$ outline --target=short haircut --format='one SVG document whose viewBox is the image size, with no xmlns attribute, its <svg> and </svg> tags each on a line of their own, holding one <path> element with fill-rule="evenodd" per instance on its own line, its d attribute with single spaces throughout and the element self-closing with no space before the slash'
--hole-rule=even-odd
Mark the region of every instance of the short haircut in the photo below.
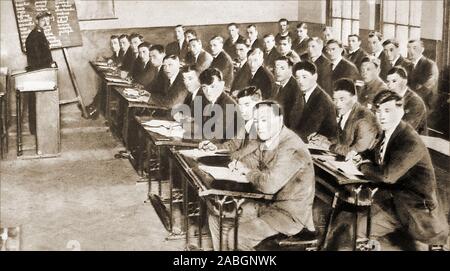
<svg viewBox="0 0 450 271">
<path fill-rule="evenodd" d="M 332 27 L 330 26 L 325 26 L 322 30 L 322 32 L 326 32 L 324 31 L 328 30 L 332 31 Z"/>
<path fill-rule="evenodd" d="M 341 48 L 343 48 L 342 42 L 338 41 L 340 40 L 333 39 L 329 39 L 331 40 L 328 40 L 326 44 L 327 46 L 331 44 L 336 44 Z"/>
<path fill-rule="evenodd" d="M 252 27 L 256 29 L 254 30 L 257 30 L 257 28 L 255 24 L 251 24 L 247 26 L 247 29 L 252 28 Z"/>
<path fill-rule="evenodd" d="M 285 18 L 281 18 L 278 22 L 279 23 L 284 22 L 288 23 L 286 24 L 289 25 L 289 21 Z"/>
<path fill-rule="evenodd" d="M 401 97 L 396 93 L 392 91 L 388 90 L 382 90 L 374 97 L 373 102 L 374 106 L 377 108 L 379 108 L 381 104 L 391 101 L 395 101 L 395 104 L 400 107 L 403 106 L 403 102 L 402 97 Z"/>
<path fill-rule="evenodd" d="M 139 48 L 145 47 L 149 49 L 149 52 L 150 50 L 152 46 L 153 45 L 148 42 L 145 41 L 141 43 L 138 47 Z"/>
<path fill-rule="evenodd" d="M 123 34 L 119 36 L 119 40 L 126 38 L 129 42 L 130 40 L 130 38 L 127 34 Z"/>
<path fill-rule="evenodd" d="M 317 73 L 317 69 L 316 65 L 312 62 L 308 60 L 303 60 L 305 61 L 301 61 L 295 64 L 293 68 L 293 71 L 294 75 L 297 71 L 301 70 L 304 70 L 312 74 L 313 75 Z"/>
<path fill-rule="evenodd" d="M 308 44 L 313 41 L 314 41 L 320 45 L 321 46 L 325 45 L 324 44 L 323 40 L 321 38 L 317 37 L 312 37 L 307 40 L 307 44 Z"/>
<path fill-rule="evenodd" d="M 239 91 L 237 95 L 237 99 L 250 96 L 253 100 L 258 100 L 258 101 L 262 100 L 262 96 L 260 88 L 259 90 L 256 86 L 249 86 Z"/>
<path fill-rule="evenodd" d="M 119 36 L 117 35 L 111 35 L 110 38 L 110 40 L 117 39 L 119 39 Z"/>
<path fill-rule="evenodd" d="M 246 41 L 242 39 L 243 40 L 240 40 L 238 39 L 235 44 L 235 48 L 236 46 L 236 45 L 240 44 L 245 45 L 248 49 L 249 47 L 249 46 L 246 42 Z"/>
<path fill-rule="evenodd" d="M 399 48 L 400 44 L 399 44 L 398 40 L 394 39 L 388 39 L 386 40 L 382 43 L 383 47 L 391 44 L 395 46 L 397 48 Z"/>
<path fill-rule="evenodd" d="M 376 31 L 371 31 L 368 36 L 369 38 L 376 37 L 377 37 L 378 40 L 381 41 L 383 40 L 383 36 L 380 32 Z"/>
<path fill-rule="evenodd" d="M 339 91 L 346 91 L 350 93 L 353 97 L 356 93 L 356 88 L 354 83 L 353 80 L 352 80 L 348 78 L 342 78 L 334 82 L 333 89 L 334 92 Z"/>
<path fill-rule="evenodd" d="M 211 85 L 214 81 L 214 78 L 216 78 L 220 81 L 223 81 L 223 76 L 221 71 L 215 68 L 209 68 L 205 70 L 200 74 L 199 79 L 201 84 Z"/>
<path fill-rule="evenodd" d="M 239 29 L 239 27 L 236 23 L 232 22 L 234 23 L 229 23 L 227 26 L 228 29 L 230 27 L 233 26 Z"/>
<path fill-rule="evenodd" d="M 181 27 L 184 31 L 184 26 L 180 24 L 177 25 L 173 28 L 180 28 Z"/>
<path fill-rule="evenodd" d="M 357 41 L 361 41 L 361 37 L 357 34 L 352 34 L 348 35 L 348 38 L 353 37 L 355 37 L 359 40 Z"/>
<path fill-rule="evenodd" d="M 408 44 L 418 42 L 423 48 L 424 46 L 424 44 L 422 40 L 418 39 L 412 39 L 408 41 Z"/>
<path fill-rule="evenodd" d="M 158 44 L 151 46 L 150 51 L 158 51 L 160 54 L 165 53 L 164 46 L 159 44 Z"/>
<path fill-rule="evenodd" d="M 139 38 L 140 41 L 143 41 L 144 39 L 142 35 L 138 33 L 132 33 L 129 38 L 130 41 L 135 38 Z"/>
<path fill-rule="evenodd" d="M 279 38 L 279 42 L 282 41 L 287 41 L 288 43 L 292 43 L 292 40 L 290 36 L 288 35 L 286 36 L 282 36 Z"/>
<path fill-rule="evenodd" d="M 287 62 L 289 67 L 292 67 L 293 66 L 293 62 L 287 57 L 285 56 L 281 56 L 277 58 L 276 57 L 275 62 L 279 61 L 283 61 Z"/>
<path fill-rule="evenodd" d="M 374 56 L 366 56 L 362 59 L 361 64 L 362 66 L 362 63 L 372 63 L 378 68 L 380 67 L 381 63 L 380 59 Z"/>
<path fill-rule="evenodd" d="M 182 73 L 185 73 L 193 71 L 196 72 L 196 65 L 185 65 L 181 70 Z"/>
<path fill-rule="evenodd" d="M 258 53 L 258 52 L 263 55 L 263 51 L 259 48 L 250 48 L 250 49 L 247 53 L 247 57 L 249 57 L 254 54 Z"/>
<path fill-rule="evenodd" d="M 223 37 L 219 36 L 220 35 L 216 35 L 214 36 L 209 40 L 211 41 L 216 40 L 223 44 L 224 42 L 224 41 Z"/>
<path fill-rule="evenodd" d="M 296 28 L 299 29 L 297 28 L 302 28 L 307 30 L 308 29 L 308 25 L 304 22 L 301 22 L 297 24 Z"/>
<path fill-rule="evenodd" d="M 173 55 L 166 55 L 163 59 L 163 61 L 170 59 L 177 61 L 179 61 L 179 57 L 175 55 L 171 54 Z"/>
<path fill-rule="evenodd" d="M 39 13 L 36 15 L 36 20 L 39 20 L 46 17 L 50 17 L 52 16 L 51 13 L 48 12 L 48 11 L 44 11 Z"/>
<path fill-rule="evenodd" d="M 387 75 L 396 74 L 398 74 L 400 77 L 404 79 L 408 79 L 408 74 L 405 68 L 404 68 L 400 66 L 395 66 L 388 71 Z"/>
<path fill-rule="evenodd" d="M 284 115 L 284 111 L 282 106 L 277 102 L 273 100 L 266 100 L 257 103 L 254 108 L 254 110 L 256 110 L 264 106 L 268 106 L 272 108 L 274 115 L 278 117 L 278 116 L 282 116 Z"/>
<path fill-rule="evenodd" d="M 197 38 L 192 38 L 194 39 L 191 39 L 188 41 L 189 43 L 194 42 L 194 41 L 199 43 L 202 44 L 201 40 Z"/>
<path fill-rule="evenodd" d="M 196 31 L 192 29 L 189 29 L 185 31 L 185 35 L 190 34 L 191 34 L 195 37 L 199 37 L 197 36 L 197 32 Z"/>
<path fill-rule="evenodd" d="M 263 37 L 263 39 L 265 39 L 269 37 L 275 38 L 273 37 L 275 36 L 271 33 L 267 33 L 269 34 L 265 34 Z"/>
</svg>

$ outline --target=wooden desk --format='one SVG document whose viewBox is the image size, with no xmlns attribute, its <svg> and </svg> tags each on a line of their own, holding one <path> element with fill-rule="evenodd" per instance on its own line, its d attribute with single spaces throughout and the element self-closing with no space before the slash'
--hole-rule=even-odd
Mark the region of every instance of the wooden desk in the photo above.
<svg viewBox="0 0 450 271">
<path fill-rule="evenodd" d="M 229 183 L 225 188 L 222 181 L 216 182 L 213 177 L 199 169 L 199 162 L 192 158 L 182 154 L 176 149 L 171 149 L 172 159 L 177 163 L 174 163 L 183 175 L 186 181 L 182 182 L 183 186 L 183 197 L 185 236 L 186 248 L 190 247 L 189 224 L 189 217 L 198 216 L 198 228 L 199 230 L 197 247 L 202 248 L 202 234 L 201 230 L 203 225 L 203 210 L 206 200 L 214 200 L 219 206 L 219 236 L 220 250 L 222 250 L 223 240 L 222 234 L 223 230 L 223 207 L 225 203 L 229 202 L 233 203 L 234 211 L 234 247 L 237 248 L 238 240 L 239 216 L 239 209 L 245 199 L 252 199 L 269 200 L 273 199 L 274 195 L 263 193 L 254 189 L 251 185 L 239 183 Z M 190 191 L 192 191 L 197 199 L 197 211 L 193 214 L 189 214 L 190 205 L 194 202 L 189 202 L 190 196 Z"/>
</svg>

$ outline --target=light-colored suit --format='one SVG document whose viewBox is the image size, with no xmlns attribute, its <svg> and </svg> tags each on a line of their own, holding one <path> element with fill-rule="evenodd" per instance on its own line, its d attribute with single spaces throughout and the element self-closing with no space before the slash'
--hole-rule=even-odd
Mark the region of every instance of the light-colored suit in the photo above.
<svg viewBox="0 0 450 271">
<path fill-rule="evenodd" d="M 307 147 L 297 135 L 286 127 L 283 127 L 279 137 L 278 146 L 273 150 L 261 151 L 261 141 L 251 141 L 241 150 L 234 153 L 232 157 L 238 159 L 251 170 L 246 176 L 249 182 L 253 184 L 256 189 L 266 194 L 275 194 L 272 202 L 256 203 L 256 217 L 243 217 L 244 222 L 239 226 L 239 249 L 246 250 L 252 249 L 264 239 L 278 233 L 282 233 L 289 236 L 296 234 L 306 227 L 309 231 L 314 231 L 312 208 L 315 191 L 315 179 L 313 162 Z M 230 232 L 228 240 L 233 241 L 233 232 Z"/>
</svg>

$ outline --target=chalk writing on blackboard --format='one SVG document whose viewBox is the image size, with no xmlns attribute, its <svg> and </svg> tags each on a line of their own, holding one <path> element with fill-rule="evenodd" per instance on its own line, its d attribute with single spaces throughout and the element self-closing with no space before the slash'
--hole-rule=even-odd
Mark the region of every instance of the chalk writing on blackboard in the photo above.
<svg viewBox="0 0 450 271">
<path fill-rule="evenodd" d="M 22 49 L 25 53 L 25 42 L 28 35 L 35 26 L 34 20 L 37 14 L 41 12 L 46 11 L 52 14 L 50 26 L 43 30 L 49 42 L 51 49 L 78 46 L 82 45 L 82 40 L 78 20 L 76 6 L 74 0 L 13 0 L 20 40 L 21 40 Z"/>
</svg>

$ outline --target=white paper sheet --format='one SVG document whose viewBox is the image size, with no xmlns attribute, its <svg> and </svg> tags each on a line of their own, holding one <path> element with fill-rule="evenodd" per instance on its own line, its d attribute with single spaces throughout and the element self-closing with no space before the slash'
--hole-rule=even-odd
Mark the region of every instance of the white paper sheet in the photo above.
<svg viewBox="0 0 450 271">
<path fill-rule="evenodd" d="M 188 149 L 186 150 L 181 150 L 178 152 L 182 154 L 182 155 L 190 157 L 195 159 L 198 158 L 208 156 L 223 156 L 226 150 L 209 151 L 197 149 Z"/>
<path fill-rule="evenodd" d="M 184 130 L 181 126 L 177 126 L 172 128 L 168 128 L 161 126 L 159 127 L 145 127 L 145 129 L 152 132 L 157 133 L 166 137 L 175 138 L 182 138 L 184 134 L 185 131 Z"/>
<path fill-rule="evenodd" d="M 245 176 L 236 172 L 231 171 L 229 168 L 225 167 L 219 167 L 209 166 L 199 165 L 199 168 L 203 171 L 210 174 L 214 179 L 219 180 L 227 180 L 234 181 L 240 183 L 249 183 Z"/>
</svg>

